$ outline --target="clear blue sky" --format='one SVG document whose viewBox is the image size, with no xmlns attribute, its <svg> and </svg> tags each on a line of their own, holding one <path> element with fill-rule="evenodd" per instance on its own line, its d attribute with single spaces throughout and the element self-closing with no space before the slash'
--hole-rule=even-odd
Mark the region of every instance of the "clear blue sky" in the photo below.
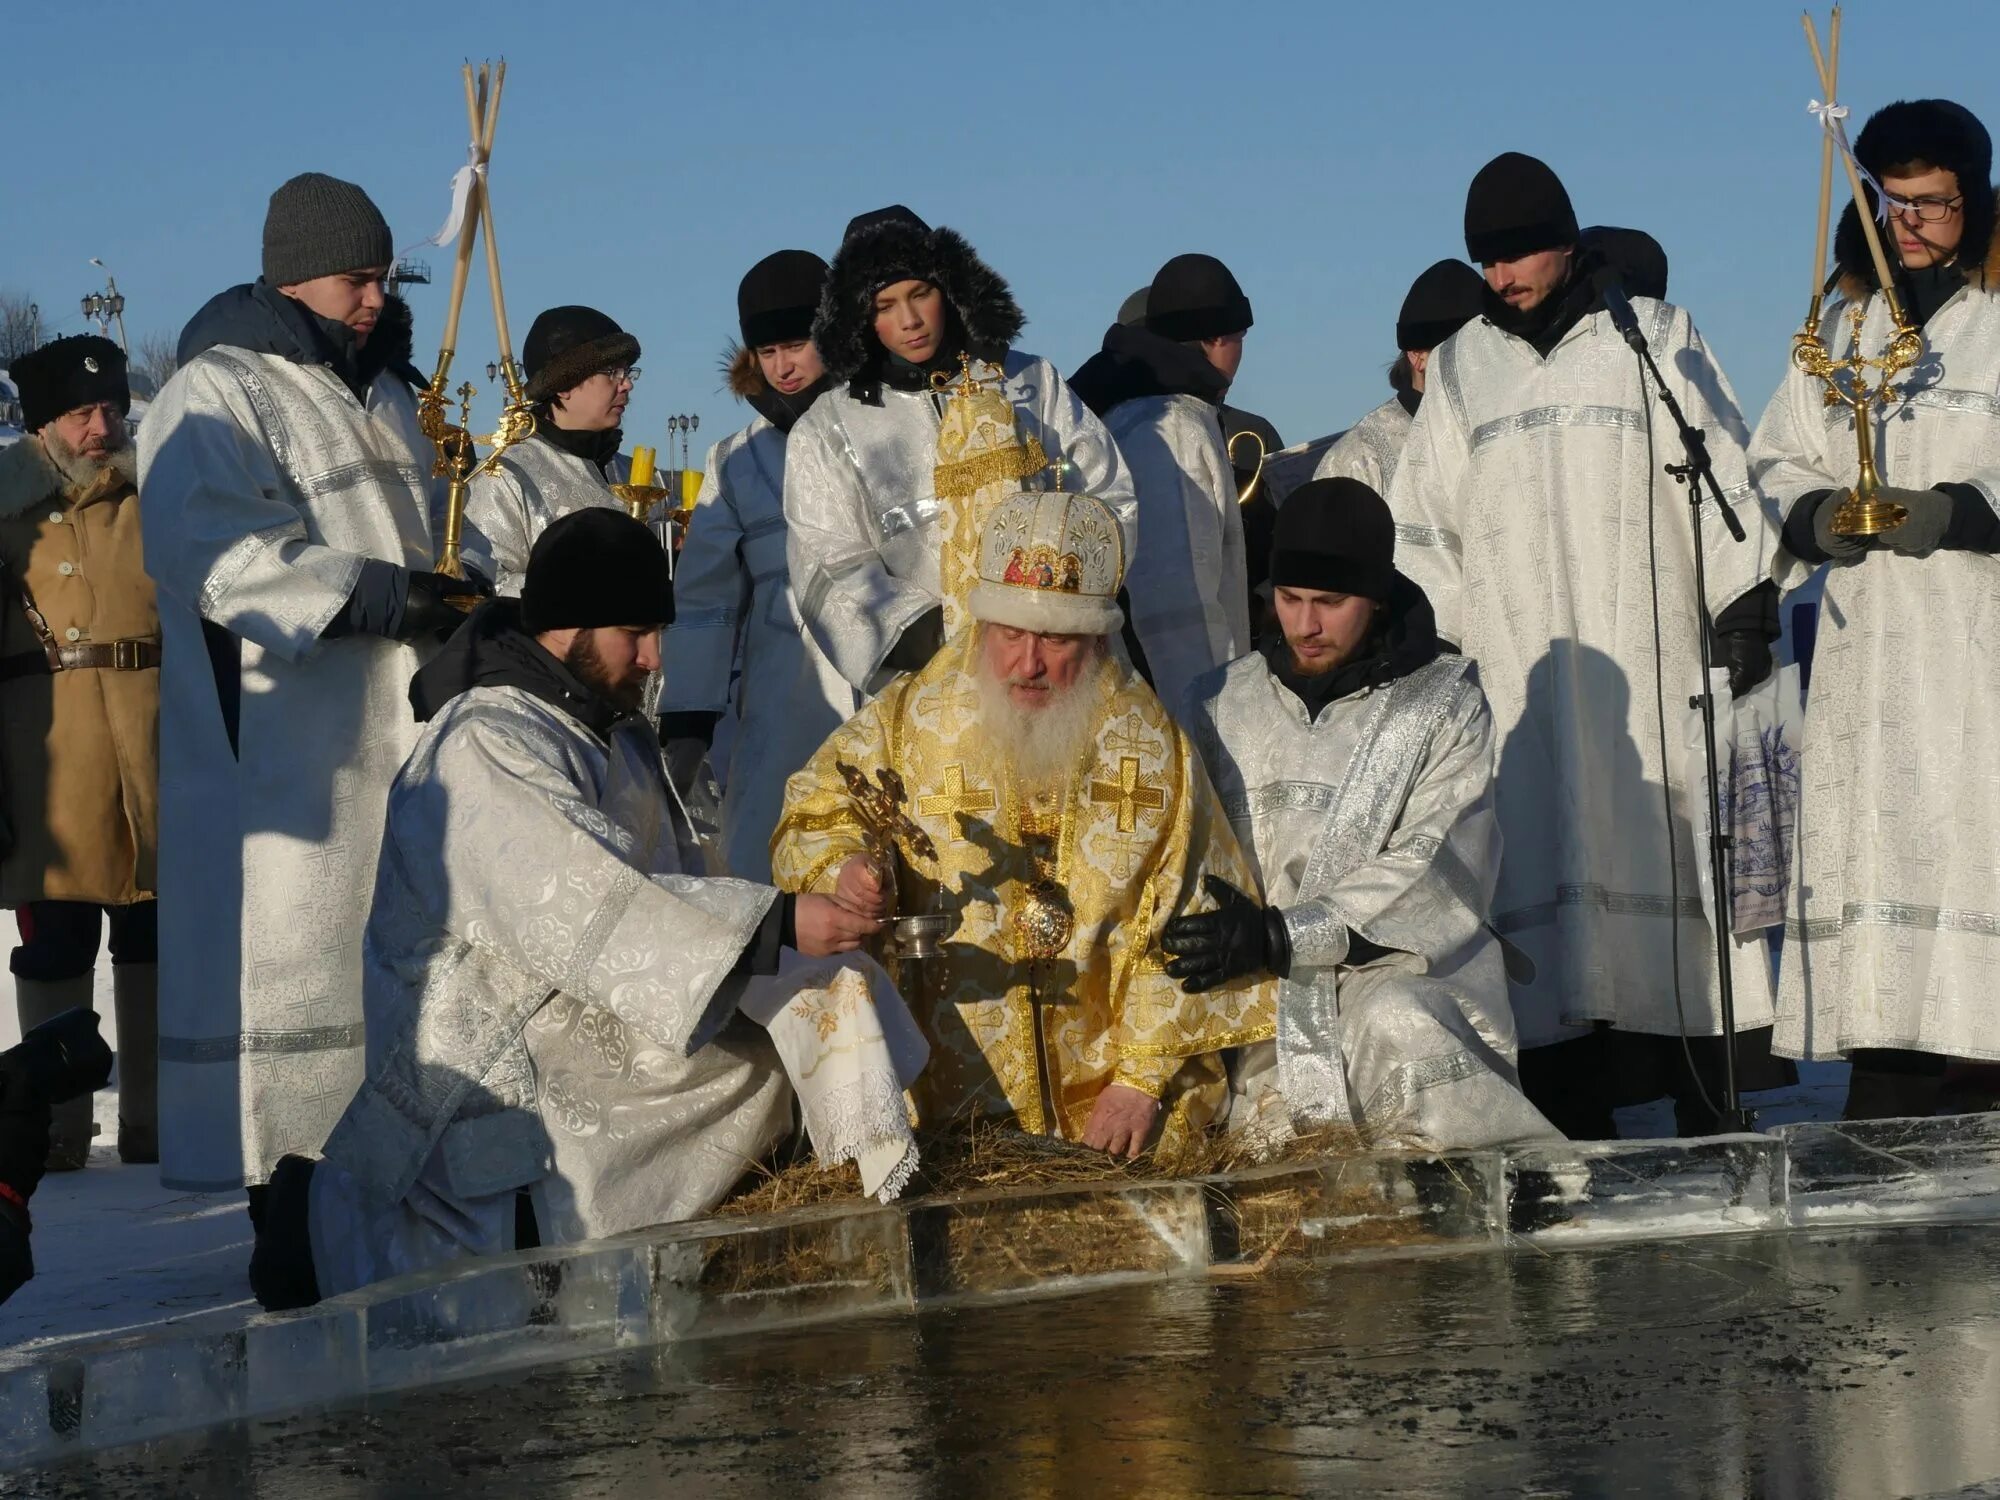
<svg viewBox="0 0 2000 1500">
<path fill-rule="evenodd" d="M 602 307 L 643 339 L 645 375 L 627 419 L 627 442 L 660 442 L 666 413 L 698 411 L 703 444 L 748 419 L 717 376 L 741 272 L 769 250 L 801 245 L 830 255 L 849 216 L 894 200 L 964 232 L 1013 286 L 1030 320 L 1022 344 L 1070 371 L 1095 348 L 1118 303 L 1173 253 L 1206 250 L 1233 266 L 1258 314 L 1236 395 L 1296 441 L 1343 426 L 1384 397 L 1396 309 L 1411 276 L 1436 257 L 1461 254 L 1462 193 L 1480 163 L 1504 148 L 1541 154 L 1566 180 L 1581 220 L 1644 226 L 1669 250 L 1673 298 L 1693 310 L 1753 418 L 1776 383 L 1806 300 L 1818 145 L 1804 106 L 1816 90 L 1793 2 L 1702 0 L 1681 4 L 1238 3 L 628 4 L 607 0 L 348 6 L 185 0 L 173 4 L 16 0 L 7 6 L 9 160 L 0 287 L 34 293 L 59 331 L 77 331 L 98 255 L 118 274 L 131 332 L 178 328 L 209 293 L 255 275 L 267 193 L 295 171 L 324 170 L 365 184 L 405 245 L 436 229 L 465 139 L 459 60 L 505 55 L 510 64 L 492 182 L 516 346 L 538 308 L 576 300 Z M 1859 0 L 1848 7 L 1841 94 L 1860 118 L 1894 97 L 1942 94 L 1999 123 L 1992 72 L 2000 15 L 1991 0 Z M 482 366 L 495 351 L 482 275 L 469 293 L 459 370 Z M 419 365 L 433 361 L 446 287 L 415 290 Z"/>
</svg>

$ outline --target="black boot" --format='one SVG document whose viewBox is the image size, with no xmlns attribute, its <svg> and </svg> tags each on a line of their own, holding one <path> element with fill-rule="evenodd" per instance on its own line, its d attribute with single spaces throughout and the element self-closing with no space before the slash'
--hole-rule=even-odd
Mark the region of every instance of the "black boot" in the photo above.
<svg viewBox="0 0 2000 1500">
<path fill-rule="evenodd" d="M 1607 1088 L 1609 1066 L 1607 1032 L 1600 1028 L 1576 1039 L 1522 1050 L 1517 1059 L 1522 1092 L 1565 1137 L 1574 1140 L 1617 1139 L 1618 1132 Z"/>
<path fill-rule="evenodd" d="M 310 1186 L 316 1162 L 289 1154 L 279 1160 L 265 1193 L 249 1271 L 252 1293 L 267 1312 L 309 1307 L 321 1300 L 313 1265 L 308 1221 Z"/>
</svg>

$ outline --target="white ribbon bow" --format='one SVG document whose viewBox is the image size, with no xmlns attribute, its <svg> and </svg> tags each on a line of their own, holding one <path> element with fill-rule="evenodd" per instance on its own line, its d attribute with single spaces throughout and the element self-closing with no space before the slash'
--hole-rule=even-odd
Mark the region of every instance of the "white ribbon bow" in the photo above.
<svg viewBox="0 0 2000 1500">
<path fill-rule="evenodd" d="M 1857 174 L 1876 194 L 1876 219 L 1886 225 L 1892 213 L 1902 211 L 1910 206 L 1906 202 L 1889 194 L 1879 181 L 1856 157 L 1847 138 L 1844 123 L 1850 112 L 1848 108 L 1831 101 L 1823 103 L 1815 98 L 1808 102 L 1808 113 L 1818 119 L 1822 128 L 1832 135 L 1843 155 L 1853 166 Z"/>
<path fill-rule="evenodd" d="M 461 232 L 469 205 L 474 179 L 484 179 L 486 165 L 478 160 L 478 147 L 476 143 L 468 147 L 467 160 L 454 174 L 451 180 L 451 203 L 446 219 L 434 236 L 419 241 L 409 249 L 427 246 L 442 248 L 455 240 Z"/>
</svg>

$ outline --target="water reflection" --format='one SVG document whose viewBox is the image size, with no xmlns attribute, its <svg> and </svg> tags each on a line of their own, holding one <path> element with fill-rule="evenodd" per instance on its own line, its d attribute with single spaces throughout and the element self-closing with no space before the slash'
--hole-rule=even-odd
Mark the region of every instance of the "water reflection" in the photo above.
<svg viewBox="0 0 2000 1500">
<path fill-rule="evenodd" d="M 44 1495 L 232 1494 L 302 1500 L 458 1493 L 495 1486 L 551 1497 L 687 1493 L 1242 1495 L 1876 1496 L 1951 1491 L 2000 1475 L 2000 1227 L 1962 1226 L 1843 1235 L 1753 1237 L 1632 1247 L 1356 1264 L 1238 1283 L 1184 1282 L 687 1346 L 379 1402 L 366 1411 L 243 1428 L 20 1476 L 10 1493 Z"/>
</svg>

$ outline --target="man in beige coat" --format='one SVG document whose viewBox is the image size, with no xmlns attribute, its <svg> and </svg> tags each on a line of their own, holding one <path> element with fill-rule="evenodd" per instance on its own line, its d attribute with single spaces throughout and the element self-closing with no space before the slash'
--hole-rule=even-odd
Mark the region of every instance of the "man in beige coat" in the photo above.
<svg viewBox="0 0 2000 1500">
<path fill-rule="evenodd" d="M 22 1030 L 61 1012 L 92 1005 L 92 976 L 105 917 L 109 920 L 119 1058 L 119 1152 L 126 1162 L 157 1161 L 155 1102 L 156 973 L 155 868 L 160 631 L 153 586 L 143 567 L 125 355 L 107 338 L 80 336 L 53 340 L 12 365 L 29 435 L 0 452 L 0 906 L 15 908 L 22 941 L 10 958 Z M 89 1096 L 56 1109 L 48 1166 L 55 1171 L 84 1166 L 93 1129 Z"/>
</svg>

